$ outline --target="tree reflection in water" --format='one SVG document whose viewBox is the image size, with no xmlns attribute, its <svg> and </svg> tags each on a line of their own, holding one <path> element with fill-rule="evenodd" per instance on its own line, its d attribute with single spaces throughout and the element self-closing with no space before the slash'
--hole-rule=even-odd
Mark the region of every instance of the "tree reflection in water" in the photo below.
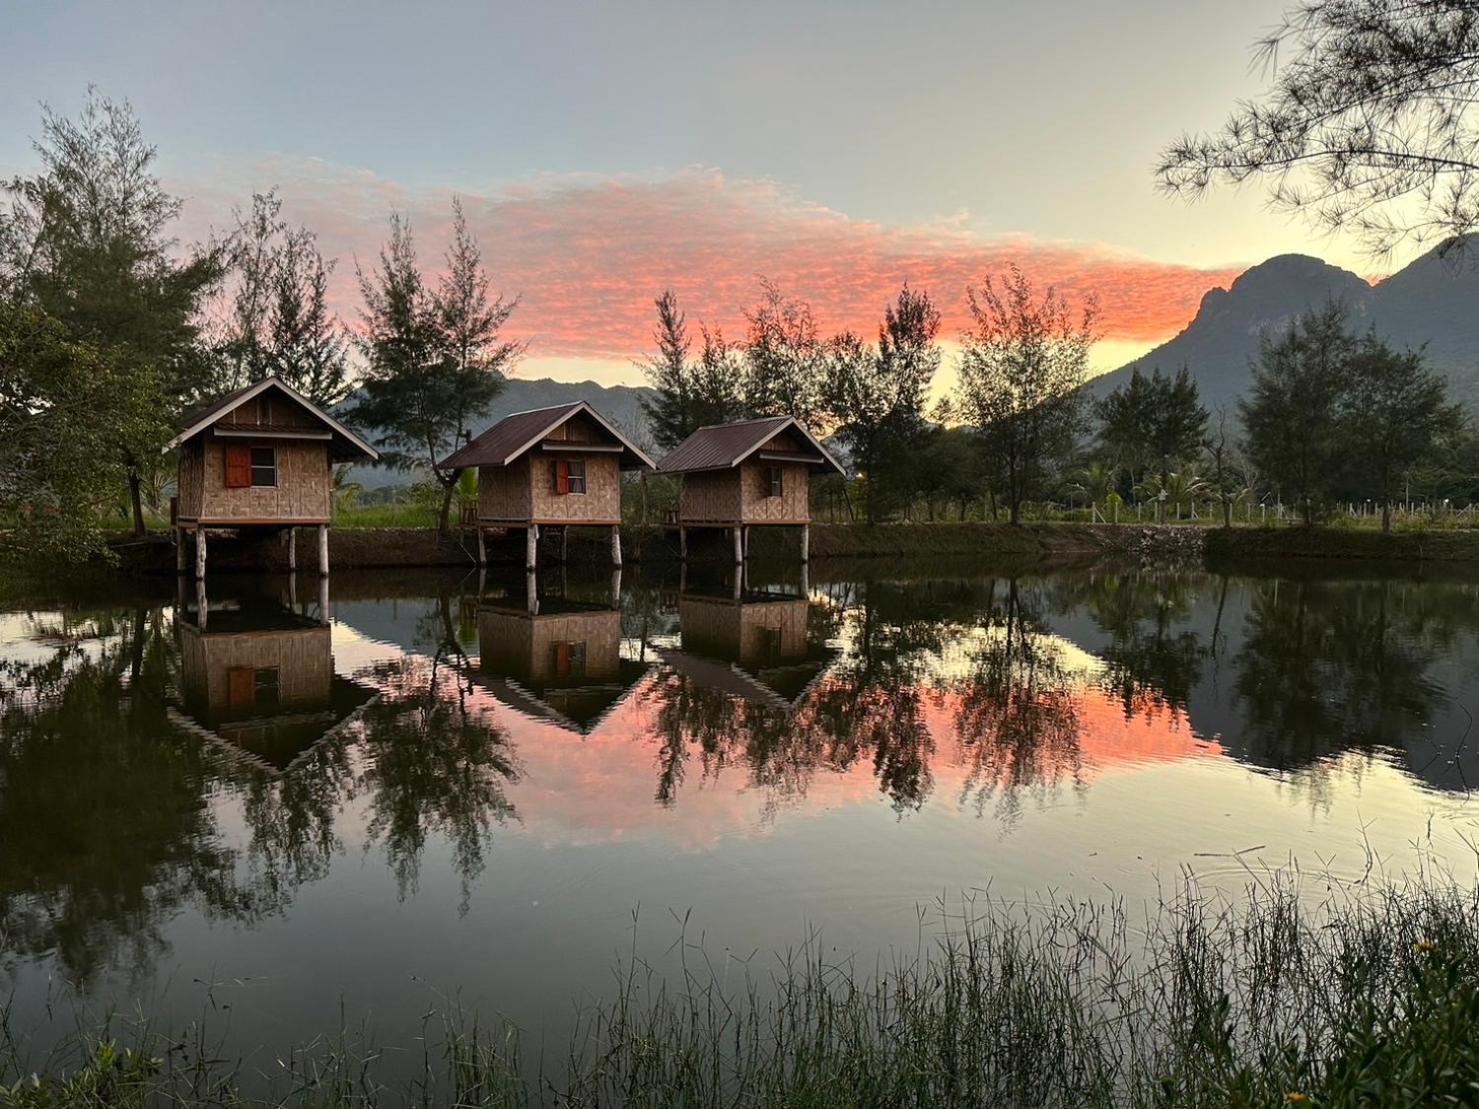
<svg viewBox="0 0 1479 1109">
<path fill-rule="evenodd" d="M 382 695 L 364 709 L 357 735 L 365 763 L 357 784 L 369 795 L 371 841 L 381 839 L 403 895 L 416 887 L 421 857 L 430 834 L 444 835 L 453 846 L 453 864 L 461 880 L 465 912 L 473 882 L 482 871 L 494 827 L 517 815 L 505 788 L 519 777 L 508 735 L 475 705 L 466 657 L 454 641 L 442 644 L 431 658 L 410 656 L 376 665 L 369 674 Z"/>
<path fill-rule="evenodd" d="M 1061 642 L 1045 633 L 1037 613 L 1040 589 L 1025 587 L 1014 578 L 1006 582 L 1001 600 L 985 615 L 980 645 L 973 650 L 968 671 L 953 684 L 957 697 L 954 723 L 969 767 L 960 798 L 964 803 L 974 794 L 978 813 L 992 796 L 1000 798 L 999 816 L 1010 823 L 1019 813 L 1023 792 L 1039 794 L 1059 786 L 1065 777 L 1080 787 L 1082 762 L 1079 740 L 1078 691 L 1066 665 Z"/>
<path fill-rule="evenodd" d="M 30 956 L 53 952 L 70 979 L 82 985 L 104 970 L 126 967 L 144 974 L 165 945 L 164 926 L 182 908 L 192 907 L 211 917 L 250 921 L 278 905 L 272 890 L 242 881 L 236 870 L 237 854 L 224 844 L 211 804 L 212 780 L 221 770 L 197 740 L 168 726 L 164 693 L 175 655 L 161 609 L 139 608 L 125 615 L 108 612 L 77 613 L 33 630 L 33 641 L 54 646 L 39 660 L 0 659 L 0 884 L 0 934 L 5 952 Z"/>
</svg>

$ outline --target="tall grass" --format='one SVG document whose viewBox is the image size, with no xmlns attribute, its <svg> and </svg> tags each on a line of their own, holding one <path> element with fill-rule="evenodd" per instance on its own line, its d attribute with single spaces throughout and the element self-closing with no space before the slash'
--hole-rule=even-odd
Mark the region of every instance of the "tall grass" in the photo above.
<svg viewBox="0 0 1479 1109">
<path fill-rule="evenodd" d="M 840 958 L 815 934 L 762 974 L 747 964 L 735 990 L 722 986 L 730 971 L 685 942 L 683 967 L 668 979 L 634 956 L 619 966 L 613 999 L 584 1012 L 564 1060 L 531 1065 L 521 1058 L 517 1030 L 452 1013 L 428 1027 L 422 1073 L 394 1087 L 379 1084 L 374 1049 L 350 1036 L 288 1058 L 274 1083 L 218 1063 L 201 1035 L 166 1038 L 135 1030 L 127 1048 L 104 1034 L 72 1044 L 73 1061 L 27 1078 L 14 1050 L 0 1104 L 26 1107 L 262 1104 L 339 1106 L 401 1103 L 470 1106 L 1043 1106 L 1419 1105 L 1474 1104 L 1479 1092 L 1479 895 L 1454 883 L 1417 882 L 1334 896 L 1314 908 L 1291 882 L 1274 880 L 1233 901 L 1189 891 L 1138 916 L 1118 902 L 1053 901 L 1027 910 L 994 900 L 971 900 L 922 922 L 918 947 L 868 965 Z"/>
</svg>

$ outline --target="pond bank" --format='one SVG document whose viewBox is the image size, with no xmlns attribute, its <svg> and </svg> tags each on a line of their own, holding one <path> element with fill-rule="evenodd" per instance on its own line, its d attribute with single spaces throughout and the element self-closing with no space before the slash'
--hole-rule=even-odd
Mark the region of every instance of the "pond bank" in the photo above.
<svg viewBox="0 0 1479 1109">
<path fill-rule="evenodd" d="M 1321 528 L 1204 528 L 1188 526 L 1098 525 L 1075 523 L 1033 523 L 1015 527 L 1005 524 L 969 522 L 877 525 L 820 524 L 811 526 L 811 554 L 814 559 L 932 558 L 942 556 L 1039 560 L 1051 563 L 1109 557 L 1128 558 L 1147 563 L 1221 564 L 1265 559 L 1377 560 L 1389 562 L 1479 562 L 1479 531 L 1402 532 L 1385 535 L 1377 531 Z M 334 569 L 373 569 L 407 567 L 470 567 L 476 563 L 476 547 L 468 537 L 439 538 L 432 529 L 376 529 L 340 528 L 331 531 L 331 562 Z M 218 540 L 212 546 L 213 570 L 285 570 L 286 548 L 281 536 L 264 539 Z M 173 574 L 173 549 L 166 535 L 118 541 L 114 546 L 126 571 Z M 623 528 L 623 546 L 629 561 L 658 563 L 677 560 L 676 533 L 659 528 Z M 757 528 L 751 533 L 753 557 L 794 559 L 797 541 L 794 530 Z M 605 533 L 584 534 L 572 529 L 568 553 L 572 562 L 604 563 L 607 557 Z M 718 532 L 692 535 L 690 553 L 696 561 L 726 561 L 730 545 Z M 523 540 L 518 534 L 489 540 L 489 559 L 495 566 L 518 565 L 523 559 Z M 300 569 L 316 570 L 315 545 L 300 543 Z"/>
</svg>

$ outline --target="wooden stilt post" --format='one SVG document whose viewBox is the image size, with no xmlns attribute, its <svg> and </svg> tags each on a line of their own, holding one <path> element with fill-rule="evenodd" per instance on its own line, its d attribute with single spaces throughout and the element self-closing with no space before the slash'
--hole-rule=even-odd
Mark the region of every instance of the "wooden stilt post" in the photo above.
<svg viewBox="0 0 1479 1109">
<path fill-rule="evenodd" d="M 809 525 L 803 523 L 801 530 L 800 559 L 804 567 L 809 560 Z"/>
<path fill-rule="evenodd" d="M 531 567 L 526 573 L 527 611 L 532 615 L 537 615 L 539 610 L 537 574 Z"/>
<path fill-rule="evenodd" d="M 329 579 L 326 573 L 320 576 L 318 591 L 319 617 L 321 622 L 326 624 L 330 623 L 329 598 Z"/>
<path fill-rule="evenodd" d="M 526 570 L 533 572 L 537 566 L 537 550 L 539 534 L 539 526 L 531 523 L 526 530 Z"/>
<path fill-rule="evenodd" d="M 737 566 L 743 563 L 743 543 L 742 528 L 736 525 L 733 530 L 734 561 Z"/>
<path fill-rule="evenodd" d="M 611 583 L 612 605 L 613 609 L 620 610 L 621 606 L 621 593 L 622 571 L 619 566 L 612 571 L 611 578 Z"/>
<path fill-rule="evenodd" d="M 318 526 L 319 568 L 320 575 L 327 576 L 329 572 L 329 529 L 325 523 Z"/>
<path fill-rule="evenodd" d="M 803 600 L 809 596 L 809 568 L 808 563 L 803 561 L 800 572 L 800 589 Z"/>
<path fill-rule="evenodd" d="M 748 550 L 750 534 L 750 527 L 742 527 L 741 531 L 742 541 L 742 552 L 744 559 L 748 559 Z"/>
<path fill-rule="evenodd" d="M 619 525 L 614 525 L 611 529 L 610 537 L 611 547 L 611 554 L 613 565 L 619 569 L 622 565 L 622 554 L 620 529 Z"/>
<path fill-rule="evenodd" d="M 568 559 L 568 525 L 560 527 L 560 561 L 563 565 Z"/>
<path fill-rule="evenodd" d="M 476 529 L 477 535 L 478 559 L 478 565 L 483 568 L 487 563 L 486 538 L 484 530 L 480 524 Z"/>
<path fill-rule="evenodd" d="M 177 575 L 184 575 L 187 569 L 185 547 L 185 533 L 183 529 L 176 527 L 175 532 L 176 554 L 176 567 Z"/>
<path fill-rule="evenodd" d="M 288 568 L 291 574 L 297 570 L 296 545 L 296 528 L 289 527 L 287 533 L 287 552 Z"/>
<path fill-rule="evenodd" d="M 687 528 L 680 525 L 679 529 L 680 547 L 680 559 L 687 560 L 688 546 Z"/>
<path fill-rule="evenodd" d="M 196 587 L 197 621 L 197 626 L 203 631 L 207 630 L 208 616 L 208 602 L 204 577 L 197 578 Z"/>
<path fill-rule="evenodd" d="M 288 586 L 289 588 L 289 607 L 297 611 L 298 604 L 297 585 L 296 574 L 290 574 Z"/>
<path fill-rule="evenodd" d="M 207 564 L 207 542 L 206 533 L 203 528 L 197 527 L 195 531 L 196 546 L 195 551 L 195 576 L 198 581 L 203 581 L 205 577 Z"/>
</svg>

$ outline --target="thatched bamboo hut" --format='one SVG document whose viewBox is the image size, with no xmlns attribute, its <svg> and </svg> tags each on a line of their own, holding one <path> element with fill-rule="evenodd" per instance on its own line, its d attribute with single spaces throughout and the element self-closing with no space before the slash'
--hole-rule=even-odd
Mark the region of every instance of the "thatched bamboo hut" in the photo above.
<svg viewBox="0 0 1479 1109">
<path fill-rule="evenodd" d="M 373 695 L 372 691 L 335 673 L 332 649 L 332 630 L 321 607 L 316 616 L 284 606 L 244 604 L 223 606 L 210 613 L 203 599 L 192 613 L 180 605 L 174 625 L 180 654 L 179 686 L 182 711 L 175 721 L 214 744 L 225 747 L 272 774 L 286 772 L 302 761 L 306 754 L 340 729 Z"/>
<path fill-rule="evenodd" d="M 477 622 L 481 655 L 475 681 L 518 712 L 550 721 L 565 730 L 584 735 L 591 733 L 627 695 L 649 668 L 648 664 L 622 655 L 622 623 L 617 583 L 612 605 L 581 604 L 561 601 L 515 605 L 485 602 L 478 607 Z M 538 588 L 531 579 L 530 591 Z"/>
<path fill-rule="evenodd" d="M 807 598 L 764 593 L 747 593 L 737 596 L 684 591 L 679 600 L 680 647 L 659 651 L 665 663 L 699 685 L 716 689 L 787 712 L 796 710 L 830 669 L 836 657 L 836 650 L 812 638 L 809 628 Z"/>
<path fill-rule="evenodd" d="M 540 529 L 556 529 L 562 540 L 568 527 L 609 527 L 613 563 L 620 567 L 621 473 L 625 470 L 653 469 L 653 462 L 615 426 L 588 403 L 584 401 L 510 414 L 444 460 L 443 469 L 458 470 L 475 467 L 478 474 L 478 502 L 470 525 L 476 530 L 480 563 L 486 563 L 486 533 L 496 530 L 524 530 L 526 534 L 526 568 L 535 568 Z"/>
<path fill-rule="evenodd" d="M 843 470 L 819 441 L 793 417 L 774 417 L 699 428 L 658 463 L 658 472 L 684 477 L 677 518 L 681 551 L 686 558 L 688 531 L 696 527 L 732 530 L 735 562 L 743 561 L 748 553 L 748 529 L 755 526 L 792 526 L 801 528 L 801 561 L 808 559 L 810 510 L 809 482 L 812 472 L 843 474 Z"/>
<path fill-rule="evenodd" d="M 233 392 L 185 415 L 179 432 L 164 449 L 178 451 L 177 493 L 172 506 L 179 572 L 186 571 L 186 536 L 195 539 L 195 572 L 198 579 L 205 577 L 208 531 L 288 530 L 290 568 L 296 569 L 295 528 L 309 526 L 318 528 L 320 574 L 328 573 L 328 529 L 332 519 L 334 464 L 344 462 L 372 461 L 379 457 L 375 449 L 340 422 L 274 376 Z"/>
</svg>

